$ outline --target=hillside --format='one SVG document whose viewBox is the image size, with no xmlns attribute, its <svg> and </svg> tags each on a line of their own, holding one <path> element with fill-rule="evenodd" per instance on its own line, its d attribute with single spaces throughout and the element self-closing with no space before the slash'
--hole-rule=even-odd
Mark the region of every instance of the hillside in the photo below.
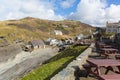
<svg viewBox="0 0 120 80">
<path fill-rule="evenodd" d="M 77 21 L 68 20 L 60 21 L 44 20 L 39 19 L 37 18 L 28 17 L 18 20 L 13 20 L 1 21 L 0 24 L 0 36 L 4 36 L 5 37 L 11 42 L 13 42 L 13 41 L 18 39 L 22 40 L 27 41 L 35 39 L 46 39 L 50 37 L 61 39 L 59 38 L 67 38 L 72 37 L 76 35 L 81 33 L 85 34 L 89 34 L 89 30 L 92 29 L 92 30 L 95 29 L 91 26 L 87 24 L 82 23 Z M 64 35 L 60 36 L 50 35 L 50 32 L 56 30 L 60 30 L 62 31 Z"/>
</svg>

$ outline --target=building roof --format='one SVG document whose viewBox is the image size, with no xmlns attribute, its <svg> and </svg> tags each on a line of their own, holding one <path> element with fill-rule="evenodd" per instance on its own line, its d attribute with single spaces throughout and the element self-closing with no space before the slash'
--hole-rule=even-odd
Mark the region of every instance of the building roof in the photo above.
<svg viewBox="0 0 120 80">
<path fill-rule="evenodd" d="M 107 21 L 107 27 L 111 26 L 120 27 L 120 20 L 119 22 L 113 23 L 108 23 Z"/>
<path fill-rule="evenodd" d="M 43 41 L 41 40 L 32 40 L 34 41 L 29 41 L 28 44 L 30 44 L 34 46 L 43 45 L 45 45 Z"/>
</svg>

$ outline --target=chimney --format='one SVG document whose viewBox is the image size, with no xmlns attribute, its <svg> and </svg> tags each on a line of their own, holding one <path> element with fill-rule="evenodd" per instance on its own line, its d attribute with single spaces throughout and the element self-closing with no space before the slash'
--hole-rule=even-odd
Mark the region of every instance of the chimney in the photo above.
<svg viewBox="0 0 120 80">
<path fill-rule="evenodd" d="M 106 21 L 106 28 L 108 24 L 108 21 Z"/>
<path fill-rule="evenodd" d="M 117 22 L 120 23 L 120 20 Z"/>
<path fill-rule="evenodd" d="M 108 24 L 108 21 L 105 23 Z"/>
</svg>

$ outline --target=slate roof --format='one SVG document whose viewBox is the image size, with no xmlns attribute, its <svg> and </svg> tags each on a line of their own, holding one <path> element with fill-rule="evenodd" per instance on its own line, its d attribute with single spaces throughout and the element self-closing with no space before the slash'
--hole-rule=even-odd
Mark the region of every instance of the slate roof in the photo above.
<svg viewBox="0 0 120 80">
<path fill-rule="evenodd" d="M 41 40 L 31 40 L 33 41 L 29 41 L 28 44 L 31 44 L 33 46 L 45 45 L 45 43 Z"/>
</svg>

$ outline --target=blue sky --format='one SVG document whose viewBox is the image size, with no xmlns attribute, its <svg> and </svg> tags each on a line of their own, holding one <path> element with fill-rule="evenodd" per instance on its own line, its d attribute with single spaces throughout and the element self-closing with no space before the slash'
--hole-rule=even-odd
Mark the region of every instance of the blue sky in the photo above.
<svg viewBox="0 0 120 80">
<path fill-rule="evenodd" d="M 107 0 L 108 4 L 111 5 L 111 4 L 120 5 L 120 0 Z"/>
<path fill-rule="evenodd" d="M 56 4 L 58 8 L 56 11 L 56 14 L 60 14 L 66 16 L 64 15 L 68 15 L 72 12 L 75 12 L 78 4 L 80 1 L 81 0 L 73 0 L 74 2 L 72 5 L 72 6 L 65 8 L 63 8 L 60 4 L 59 5 L 57 1 Z M 64 1 L 65 0 L 63 0 L 63 1 Z"/>
<path fill-rule="evenodd" d="M 18 19 L 30 16 L 30 17 L 34 17 L 43 19 L 54 20 L 65 20 L 63 19 L 75 20 L 79 21 L 95 26 L 104 26 L 106 22 L 107 21 L 112 22 L 116 22 L 120 20 L 120 0 L 12 0 L 8 2 L 8 0 L 0 0 L 0 16 L 1 14 L 0 20 Z"/>
</svg>

